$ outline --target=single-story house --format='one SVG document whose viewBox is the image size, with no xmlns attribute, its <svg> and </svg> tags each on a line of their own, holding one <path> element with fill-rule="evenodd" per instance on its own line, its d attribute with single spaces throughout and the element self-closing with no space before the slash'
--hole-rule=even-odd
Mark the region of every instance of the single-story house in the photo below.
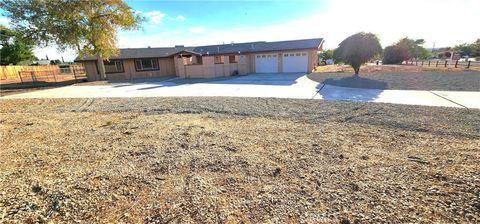
<svg viewBox="0 0 480 224">
<path fill-rule="evenodd" d="M 113 80 L 143 78 L 175 75 L 182 78 L 203 78 L 224 77 L 238 74 L 265 73 L 311 72 L 317 63 L 317 52 L 322 50 L 324 40 L 321 38 L 309 39 L 269 42 L 264 41 L 256 42 L 189 47 L 178 45 L 174 47 L 154 48 L 133 48 L 121 49 L 119 54 L 104 62 L 106 73 L 106 79 Z M 96 57 L 84 57 L 74 60 L 83 64 L 89 80 L 93 81 L 104 79 L 99 75 Z"/>
</svg>

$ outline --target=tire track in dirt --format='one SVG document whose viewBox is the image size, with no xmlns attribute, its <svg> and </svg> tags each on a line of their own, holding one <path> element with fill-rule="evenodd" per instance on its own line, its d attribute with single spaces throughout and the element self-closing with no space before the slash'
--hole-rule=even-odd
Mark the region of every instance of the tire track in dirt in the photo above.
<svg viewBox="0 0 480 224">
<path fill-rule="evenodd" d="M 77 108 L 72 110 L 74 112 L 83 112 L 87 111 L 87 110 L 95 101 L 95 99 L 93 98 L 88 98 L 82 101 L 84 102 Z"/>
</svg>

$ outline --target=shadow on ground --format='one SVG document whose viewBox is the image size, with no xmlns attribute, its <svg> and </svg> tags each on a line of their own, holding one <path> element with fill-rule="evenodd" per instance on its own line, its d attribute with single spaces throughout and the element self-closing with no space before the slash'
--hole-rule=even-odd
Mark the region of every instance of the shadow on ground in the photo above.
<svg viewBox="0 0 480 224">
<path fill-rule="evenodd" d="M 366 78 L 358 76 L 352 75 L 352 76 L 339 79 L 330 78 L 323 81 L 324 84 L 345 87 L 357 88 L 372 89 L 376 89 L 383 90 L 387 88 L 387 83 L 382 81 L 371 79 Z"/>
<path fill-rule="evenodd" d="M 128 80 L 111 81 L 107 81 L 107 83 L 112 85 L 113 88 L 117 88 L 128 87 L 133 86 L 137 84 L 143 84 L 150 85 L 152 86 L 143 87 L 136 90 L 146 90 L 165 87 L 171 86 L 184 85 L 197 84 L 201 83 L 218 84 L 251 85 L 277 85 L 286 86 L 293 85 L 297 83 L 297 79 L 298 79 L 306 74 L 300 73 L 291 73 L 283 74 L 273 73 L 271 74 L 252 74 L 235 76 L 227 77 L 205 78 L 187 78 L 189 79 L 178 78 L 174 76 L 151 78 Z"/>
<path fill-rule="evenodd" d="M 349 101 L 370 102 L 378 98 L 378 97 L 387 87 L 387 83 L 380 81 L 361 77 L 353 75 L 353 76 L 343 78 L 339 79 L 330 78 L 325 80 L 320 84 L 317 87 L 322 98 L 326 100 L 344 100 Z"/>
</svg>

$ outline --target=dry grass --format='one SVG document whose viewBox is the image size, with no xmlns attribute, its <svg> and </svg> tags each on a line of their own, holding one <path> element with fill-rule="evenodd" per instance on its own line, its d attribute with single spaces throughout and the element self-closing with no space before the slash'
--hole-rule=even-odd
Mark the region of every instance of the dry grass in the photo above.
<svg viewBox="0 0 480 224">
<path fill-rule="evenodd" d="M 468 91 L 480 91 L 480 72 L 475 71 L 451 68 L 441 68 L 437 69 L 425 67 L 400 65 L 383 65 L 379 66 L 373 65 L 362 66 L 359 77 L 353 76 L 353 70 L 347 66 L 324 66 L 317 69 L 318 72 L 308 74 L 309 78 L 315 81 L 326 84 L 346 87 L 380 89 L 422 90 Z"/>
<path fill-rule="evenodd" d="M 442 67 L 415 66 L 413 65 L 374 65 L 368 64 L 361 67 L 360 73 L 396 73 L 403 72 L 414 73 L 429 72 L 433 71 L 438 72 L 452 72 L 473 71 L 479 71 L 480 69 L 478 68 L 464 69 L 466 68 Z M 354 72 L 351 66 L 345 65 L 329 65 L 325 66 L 317 66 L 315 72 L 322 73 L 352 73 Z"/>
<path fill-rule="evenodd" d="M 309 115 L 312 101 L 244 99 L 229 100 L 219 99 L 183 99 L 117 99 L 93 101 L 75 100 L 4 100 L 0 102 L 2 147 L 0 153 L 0 218 L 4 222 L 51 222 L 122 223 L 154 222 L 193 223 L 336 222 L 342 221 L 379 222 L 478 222 L 480 205 L 479 138 L 468 126 L 476 127 L 475 120 L 480 116 L 477 111 L 453 109 L 418 107 L 424 111 L 423 118 L 415 117 L 408 107 L 383 105 L 340 103 L 319 103 L 319 108 L 328 108 L 328 111 L 317 110 L 316 114 Z M 423 129 L 408 129 L 408 116 L 423 122 L 432 120 L 432 125 L 448 130 L 463 125 L 464 135 L 440 133 Z M 398 127 L 358 121 L 378 114 L 396 123 Z M 264 115 L 255 114 L 258 107 L 289 108 L 293 105 L 308 116 L 296 118 L 297 113 L 287 109 L 266 111 Z M 329 119 L 335 117 L 334 108 L 345 113 L 350 119 Z M 222 112 L 222 108 L 238 108 L 237 114 Z M 449 122 L 456 119 L 453 114 L 467 119 L 465 123 Z M 441 121 L 432 116 L 440 114 L 445 115 Z M 72 112 L 79 104 L 82 112 Z"/>
</svg>

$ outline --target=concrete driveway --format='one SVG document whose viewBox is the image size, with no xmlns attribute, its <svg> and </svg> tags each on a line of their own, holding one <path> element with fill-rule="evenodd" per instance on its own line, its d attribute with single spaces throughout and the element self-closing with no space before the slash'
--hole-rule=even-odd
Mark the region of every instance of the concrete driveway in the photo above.
<svg viewBox="0 0 480 224">
<path fill-rule="evenodd" d="M 312 81 L 303 74 L 251 74 L 253 75 L 213 79 L 199 79 L 195 80 L 174 78 L 165 80 L 157 80 L 153 79 L 141 81 L 118 83 L 110 83 L 106 85 L 92 86 L 94 85 L 70 86 L 6 96 L 1 98 L 80 98 L 103 97 L 158 97 L 216 96 L 239 97 L 265 97 L 310 99 L 343 100 L 369 102 L 377 102 L 418 105 L 475 108 L 480 108 L 480 92 L 421 91 L 413 90 L 384 90 L 351 88 L 326 85 Z"/>
</svg>

